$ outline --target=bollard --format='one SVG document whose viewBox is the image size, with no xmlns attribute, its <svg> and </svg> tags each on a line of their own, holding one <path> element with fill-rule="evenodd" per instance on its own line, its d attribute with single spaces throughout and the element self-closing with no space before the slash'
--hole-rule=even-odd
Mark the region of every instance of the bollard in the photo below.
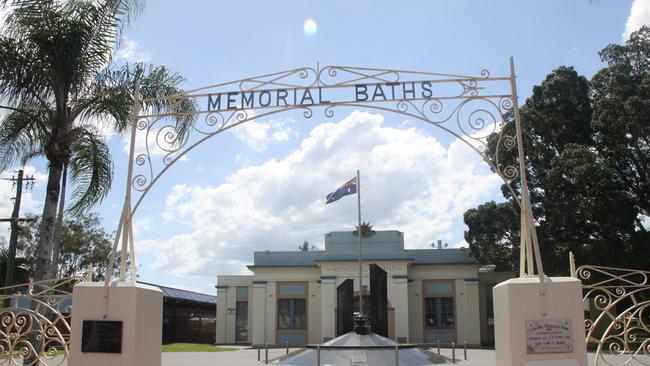
<svg viewBox="0 0 650 366">
<path fill-rule="evenodd" d="M 286 354 L 289 354 L 289 343 L 290 342 L 286 341 Z"/>
<path fill-rule="evenodd" d="M 467 358 L 467 344 L 465 340 L 464 342 L 464 359 L 466 362 Z"/>
<path fill-rule="evenodd" d="M 320 364 L 320 345 L 321 344 L 317 345 L 316 363 L 316 366 L 320 366 L 321 362 Z"/>
<path fill-rule="evenodd" d="M 257 343 L 257 361 L 260 361 L 261 359 L 261 343 Z"/>
<path fill-rule="evenodd" d="M 397 343 L 395 346 L 395 366 L 399 366 L 399 349 Z"/>
<path fill-rule="evenodd" d="M 440 342 L 441 341 L 437 340 L 437 352 L 439 356 L 440 354 Z"/>
<path fill-rule="evenodd" d="M 452 363 L 456 364 L 455 351 L 455 344 L 452 340 Z"/>
<path fill-rule="evenodd" d="M 265 343 L 265 364 L 268 364 L 268 343 Z"/>
</svg>

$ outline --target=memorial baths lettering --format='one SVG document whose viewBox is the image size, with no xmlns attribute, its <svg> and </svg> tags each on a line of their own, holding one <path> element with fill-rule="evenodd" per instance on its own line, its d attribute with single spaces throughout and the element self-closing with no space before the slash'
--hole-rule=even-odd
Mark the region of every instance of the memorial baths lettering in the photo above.
<svg viewBox="0 0 650 366">
<path fill-rule="evenodd" d="M 526 320 L 527 350 L 527 354 L 554 353 L 569 353 L 573 351 L 573 345 L 571 323 L 571 319 L 555 318 Z"/>
<path fill-rule="evenodd" d="M 273 107 L 303 106 L 326 105 L 335 103 L 356 102 L 373 102 L 424 99 L 429 99 L 433 97 L 432 81 L 409 81 L 407 82 L 395 82 L 372 84 L 357 84 L 352 87 L 323 87 L 301 88 L 284 88 L 268 90 L 260 90 L 217 93 L 208 95 L 207 111 L 216 111 Z"/>
<path fill-rule="evenodd" d="M 358 273 L 358 265 L 325 265 L 323 269 L 323 273 Z M 398 265 L 380 265 L 382 269 L 389 273 L 404 272 L 406 267 Z M 362 272 L 369 272 L 369 264 L 362 264 Z"/>
</svg>

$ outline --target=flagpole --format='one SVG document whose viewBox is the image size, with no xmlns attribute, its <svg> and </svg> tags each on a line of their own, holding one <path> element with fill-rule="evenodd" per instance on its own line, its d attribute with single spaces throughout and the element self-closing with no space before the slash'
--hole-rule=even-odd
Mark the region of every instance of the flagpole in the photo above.
<svg viewBox="0 0 650 366">
<path fill-rule="evenodd" d="M 358 259 L 359 273 L 359 314 L 362 315 L 363 313 L 363 299 L 362 276 L 362 239 L 361 223 L 360 200 L 360 174 L 358 169 L 357 172 L 357 187 L 358 209 L 358 239 L 359 255 Z"/>
</svg>

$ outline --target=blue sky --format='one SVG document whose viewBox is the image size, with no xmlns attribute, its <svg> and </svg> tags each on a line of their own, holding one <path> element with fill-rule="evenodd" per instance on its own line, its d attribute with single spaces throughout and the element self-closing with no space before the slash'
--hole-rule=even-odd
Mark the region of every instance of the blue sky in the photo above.
<svg viewBox="0 0 650 366">
<path fill-rule="evenodd" d="M 463 245 L 463 211 L 491 199 L 500 200 L 499 180 L 482 164 L 478 156 L 439 131 L 394 114 L 360 110 L 340 110 L 329 120 L 320 112 L 308 120 L 293 112 L 251 122 L 205 142 L 173 167 L 157 184 L 134 217 L 140 278 L 144 281 L 213 293 L 217 275 L 246 273 L 245 265 L 251 263 L 253 250 L 295 250 L 304 240 L 321 247 L 326 231 L 351 230 L 356 224 L 356 201 L 350 197 L 324 207 L 324 196 L 361 169 L 363 217 L 378 229 L 396 229 L 405 232 L 407 248 L 424 248 L 439 238 L 454 246 Z M 625 33 L 649 22 L 650 1 L 607 1 L 603 0 L 509 1 L 235 1 L 230 2 L 149 0 L 144 11 L 126 31 L 116 62 L 142 61 L 165 65 L 188 79 L 184 87 L 188 89 L 299 67 L 340 65 L 478 75 L 481 69 L 489 69 L 493 75 L 508 75 L 508 57 L 515 57 L 520 104 L 530 95 L 531 88 L 559 65 L 571 65 L 588 78 L 603 66 L 596 53 L 609 43 L 622 43 Z M 108 230 L 115 230 L 124 195 L 127 138 L 108 136 L 115 162 L 115 180 L 109 197 L 97 208 Z M 40 185 L 25 197 L 24 212 L 41 213 L 46 164 L 35 160 L 25 169 L 36 174 Z M 9 184 L 0 183 L 0 216 L 10 215 Z M 319 26 L 316 35 L 305 35 L 302 24 L 311 17 Z M 0 226 L 0 235 L 8 236 L 7 226 Z"/>
</svg>

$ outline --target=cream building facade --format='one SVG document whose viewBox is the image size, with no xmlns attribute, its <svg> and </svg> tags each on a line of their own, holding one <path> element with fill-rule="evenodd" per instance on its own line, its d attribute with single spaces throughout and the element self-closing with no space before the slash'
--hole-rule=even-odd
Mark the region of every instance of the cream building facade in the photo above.
<svg viewBox="0 0 650 366">
<path fill-rule="evenodd" d="M 351 232 L 332 232 L 325 235 L 325 251 L 295 251 L 287 252 L 267 251 L 254 253 L 254 263 L 247 267 L 253 272 L 252 276 L 218 276 L 217 295 L 217 323 L 216 342 L 220 344 L 235 343 L 303 344 L 324 342 L 350 330 L 346 319 L 351 318 L 351 311 L 358 311 L 358 237 Z M 480 318 L 485 301 L 479 298 L 479 265 L 466 249 L 404 249 L 404 235 L 398 231 L 378 231 L 362 240 L 362 284 L 365 314 L 379 312 L 370 299 L 385 298 L 382 320 L 375 320 L 375 329 L 385 329 L 386 336 L 402 343 L 466 342 L 471 345 L 481 344 L 481 324 L 490 320 Z M 372 283 L 369 273 L 382 273 L 379 279 Z M 352 307 L 352 292 L 354 297 L 354 307 Z"/>
</svg>

